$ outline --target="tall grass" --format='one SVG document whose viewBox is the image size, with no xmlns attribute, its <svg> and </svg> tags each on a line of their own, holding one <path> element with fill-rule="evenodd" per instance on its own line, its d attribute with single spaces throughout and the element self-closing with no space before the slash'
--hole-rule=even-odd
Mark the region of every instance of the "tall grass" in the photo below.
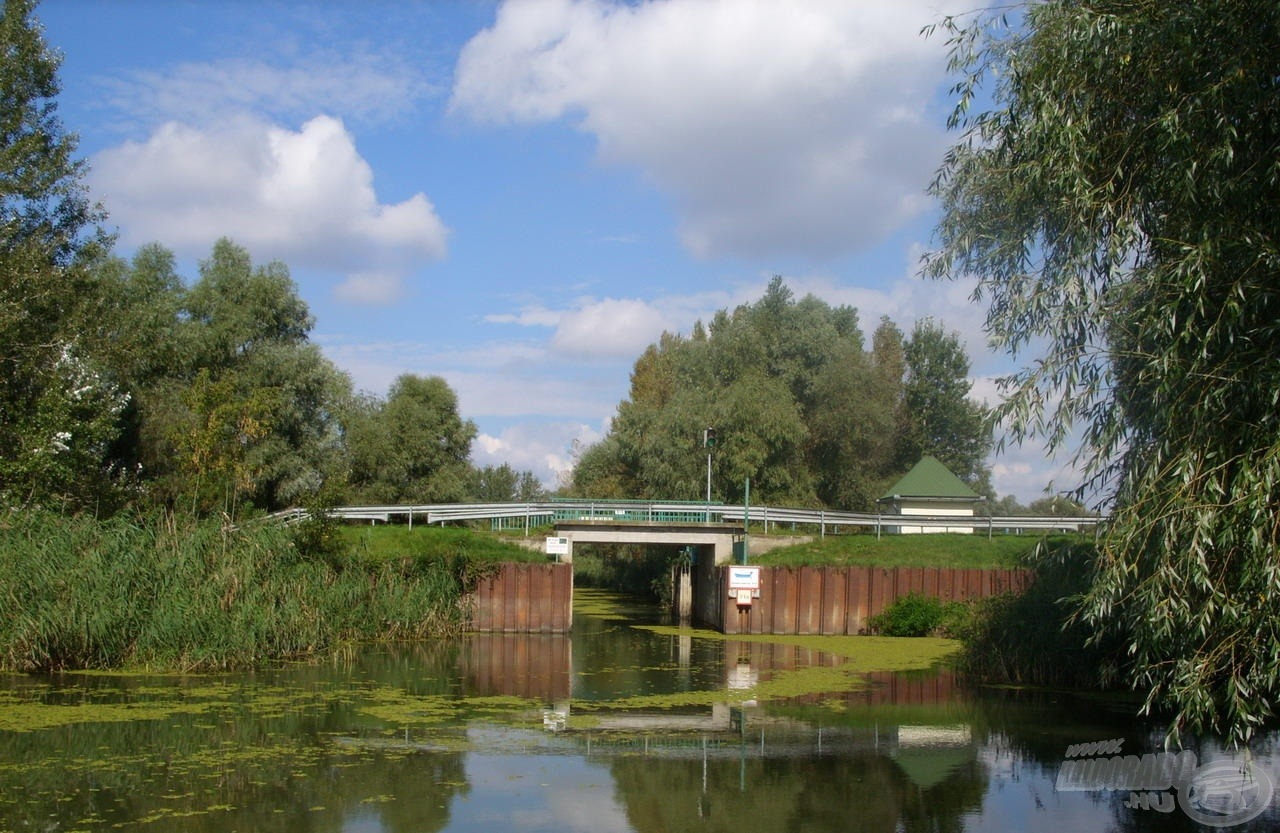
<svg viewBox="0 0 1280 833">
<path fill-rule="evenodd" d="M 324 652 L 351 641 L 422 637 L 459 631 L 466 621 L 463 597 L 484 570 L 464 555 L 407 555 L 374 563 L 308 556 L 296 547 L 288 530 L 266 526 L 234 531 L 214 522 L 180 522 L 168 516 L 100 521 L 32 511 L 0 518 L 0 666 L 12 670 L 41 671 L 75 668 L 215 669 L 247 666 Z"/>
<path fill-rule="evenodd" d="M 957 662 L 962 672 L 988 683 L 1093 689 L 1123 685 L 1127 662 L 1122 641 L 1112 635 L 1094 642 L 1092 630 L 1074 617 L 1078 597 L 1088 586 L 1096 550 L 1092 544 L 1078 541 L 1046 544 L 1025 555 L 1021 563 L 1035 572 L 1033 583 L 1022 593 L 1007 593 L 978 600 L 970 606 L 970 615 L 958 621 L 951 632 L 965 644 Z"/>
</svg>

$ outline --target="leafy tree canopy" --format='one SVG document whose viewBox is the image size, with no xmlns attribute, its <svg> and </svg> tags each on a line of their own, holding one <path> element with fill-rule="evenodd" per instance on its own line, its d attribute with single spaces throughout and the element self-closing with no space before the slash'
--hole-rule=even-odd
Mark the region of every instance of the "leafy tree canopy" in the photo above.
<svg viewBox="0 0 1280 833">
<path fill-rule="evenodd" d="M 346 439 L 351 469 L 350 481 L 355 499 L 379 503 L 426 503 L 466 500 L 473 480 L 469 462 L 470 446 L 477 433 L 476 424 L 459 416 L 455 394 L 442 377 L 404 374 L 393 383 L 386 398 L 364 397 L 349 422 Z"/>
<path fill-rule="evenodd" d="M 1005 381 L 1008 397 L 1000 409 L 1015 437 L 1042 436 L 1058 447 L 1081 431 L 1080 458 L 1088 477 L 1084 492 L 1115 503 L 1080 613 L 1096 630 L 1120 634 L 1129 646 L 1131 682 L 1147 692 L 1147 710 L 1173 710 L 1172 729 L 1219 730 L 1243 741 L 1271 714 L 1280 686 L 1280 523 L 1280 211 L 1280 6 L 1271 0 L 1049 0 L 1027 5 L 1013 22 L 987 15 L 944 21 L 959 82 L 953 123 L 963 135 L 947 155 L 933 189 L 944 205 L 938 248 L 925 268 L 934 277 L 973 272 L 988 309 L 987 330 L 1015 356 L 1038 350 L 1036 360 Z M 980 114 L 968 109 L 984 90 L 995 103 Z"/>
<path fill-rule="evenodd" d="M 876 330 L 871 351 L 866 350 L 856 309 L 831 306 L 811 296 L 797 300 L 779 277 L 774 279 L 758 302 L 715 314 L 707 327 L 699 323 L 688 338 L 666 333 L 637 359 L 632 372 L 630 397 L 621 403 L 609 434 L 602 442 L 579 453 L 571 488 L 593 496 L 699 499 L 706 496 L 707 458 L 711 459 L 712 499 L 740 501 L 748 477 L 756 500 L 795 505 L 827 505 L 845 509 L 869 509 L 877 495 L 926 453 L 945 453 L 959 475 L 980 482 L 990 436 L 981 408 L 968 402 L 968 365 L 957 338 L 932 323 L 907 340 L 887 318 Z M 706 427 L 716 428 L 719 440 L 709 455 L 702 441 Z M 903 448 L 917 456 L 905 460 Z"/>
<path fill-rule="evenodd" d="M 0 23 L 0 494 L 12 504 L 44 503 L 72 508 L 96 504 L 109 477 L 106 456 L 117 416 L 127 403 L 85 347 L 85 330 L 93 320 L 94 293 L 84 266 L 104 249 L 109 239 L 95 227 L 103 212 L 90 202 L 83 182 L 84 162 L 75 158 L 77 137 L 64 131 L 56 113 L 59 59 L 46 45 L 28 0 L 6 0 Z"/>
</svg>

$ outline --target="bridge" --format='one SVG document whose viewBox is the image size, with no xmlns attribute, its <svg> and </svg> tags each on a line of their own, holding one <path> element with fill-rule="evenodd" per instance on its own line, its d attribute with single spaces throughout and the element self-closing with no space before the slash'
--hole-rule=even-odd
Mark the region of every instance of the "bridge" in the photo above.
<svg viewBox="0 0 1280 833">
<path fill-rule="evenodd" d="M 328 517 L 375 522 L 445 524 L 466 521 L 489 521 L 493 529 L 522 530 L 527 537 L 535 528 L 550 526 L 568 529 L 567 524 L 625 524 L 632 528 L 641 525 L 656 527 L 731 526 L 741 531 L 747 518 L 753 526 L 762 525 L 765 534 L 783 527 L 806 529 L 824 538 L 827 532 L 860 530 L 880 535 L 903 525 L 903 516 L 896 514 L 843 512 L 835 510 L 731 505 L 693 501 L 652 501 L 589 499 L 557 499 L 548 501 L 480 503 L 368 505 L 335 507 L 325 510 Z M 911 515 L 911 527 L 940 528 L 968 527 L 975 533 L 1046 531 L 1074 532 L 1097 527 L 1107 519 L 1099 516 L 1058 517 L 1054 516 L 1023 516 L 971 517 Z M 274 513 L 267 518 L 291 524 L 309 517 L 308 510 L 295 508 Z"/>
</svg>

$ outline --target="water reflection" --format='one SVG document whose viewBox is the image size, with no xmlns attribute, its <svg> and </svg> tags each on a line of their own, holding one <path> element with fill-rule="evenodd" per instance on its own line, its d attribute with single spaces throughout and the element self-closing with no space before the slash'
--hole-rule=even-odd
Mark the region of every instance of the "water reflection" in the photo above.
<svg viewBox="0 0 1280 833">
<path fill-rule="evenodd" d="M 871 674 L 861 688 L 764 697 L 760 693 L 784 675 L 838 669 L 841 658 L 817 649 L 654 633 L 624 618 L 579 615 L 573 636 L 477 636 L 450 642 L 377 647 L 325 662 L 241 675 L 189 677 L 101 676 L 17 677 L 0 680 L 0 831 L 74 829 L 197 831 L 626 831 L 938 831 L 1069 830 L 1160 831 L 1203 830 L 1177 802 L 1177 791 L 1136 795 L 1117 789 L 1061 791 L 1056 782 L 1073 744 L 1115 740 L 1125 755 L 1160 752 L 1159 728 L 1134 720 L 1125 705 L 1056 695 L 964 690 L 946 671 Z M 1273 776 L 1278 772 L 1274 733 L 1253 747 L 1251 762 Z M 1280 822 L 1274 808 L 1231 830 L 1271 830 Z M 1208 741 L 1195 748 L 1202 765 L 1231 758 Z"/>
</svg>

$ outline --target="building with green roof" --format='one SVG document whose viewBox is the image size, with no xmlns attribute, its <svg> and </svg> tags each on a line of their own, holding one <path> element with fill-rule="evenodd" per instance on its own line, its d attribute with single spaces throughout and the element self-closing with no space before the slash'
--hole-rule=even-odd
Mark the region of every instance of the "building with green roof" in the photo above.
<svg viewBox="0 0 1280 833">
<path fill-rule="evenodd" d="M 933 456 L 925 456 L 884 495 L 877 500 L 878 505 L 891 514 L 911 516 L 925 516 L 937 519 L 952 517 L 973 518 L 975 504 L 984 499 Z M 971 525 L 953 527 L 940 523 L 927 525 L 905 525 L 887 528 L 900 533 L 934 533 L 943 532 L 972 533 Z"/>
</svg>

